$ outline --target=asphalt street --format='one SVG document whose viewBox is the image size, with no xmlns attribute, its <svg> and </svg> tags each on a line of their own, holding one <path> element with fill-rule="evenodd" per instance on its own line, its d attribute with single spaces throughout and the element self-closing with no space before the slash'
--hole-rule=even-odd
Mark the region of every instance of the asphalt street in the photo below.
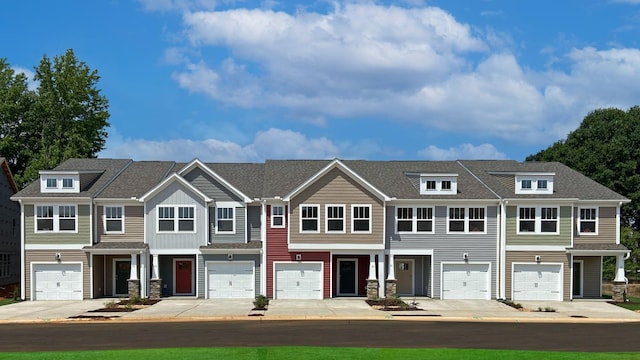
<svg viewBox="0 0 640 360">
<path fill-rule="evenodd" d="M 238 321 L 153 322 L 90 322 L 68 323 L 0 324 L 0 352 L 30 351 L 92 350 L 179 347 L 306 346 L 361 347 L 428 348 L 458 348 L 606 352 L 640 352 L 640 343 L 629 334 L 640 334 L 640 323 L 593 324 L 575 323 L 497 323 L 402 321 L 357 321 L 343 320 L 303 321 L 274 321 L 254 319 Z"/>
</svg>

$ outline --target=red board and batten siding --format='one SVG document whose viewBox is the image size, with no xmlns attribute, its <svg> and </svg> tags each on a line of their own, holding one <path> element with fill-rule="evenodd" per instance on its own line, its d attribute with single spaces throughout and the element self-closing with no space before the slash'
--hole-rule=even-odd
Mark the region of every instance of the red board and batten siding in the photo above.
<svg viewBox="0 0 640 360">
<path fill-rule="evenodd" d="M 274 268 L 273 263 L 279 261 L 290 261 L 295 262 L 295 254 L 302 254 L 302 261 L 323 261 L 323 286 L 324 298 L 331 298 L 331 278 L 330 257 L 329 252 L 289 252 L 287 239 L 288 225 L 289 227 L 288 207 L 285 206 L 285 228 L 271 228 L 271 205 L 266 205 L 266 224 L 267 228 L 266 245 L 267 256 L 266 265 L 267 297 L 273 298 L 274 294 L 273 283 L 274 285 Z"/>
</svg>

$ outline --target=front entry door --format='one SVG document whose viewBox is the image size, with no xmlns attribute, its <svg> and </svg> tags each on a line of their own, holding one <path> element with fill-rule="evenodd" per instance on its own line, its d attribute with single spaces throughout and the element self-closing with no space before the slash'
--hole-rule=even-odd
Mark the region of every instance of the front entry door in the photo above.
<svg viewBox="0 0 640 360">
<path fill-rule="evenodd" d="M 192 281 L 192 266 L 193 260 L 175 260 L 175 294 L 193 294 Z"/>
<path fill-rule="evenodd" d="M 131 268 L 131 264 L 130 260 L 115 260 L 115 288 L 114 295 L 128 295 L 128 280 L 130 277 Z"/>
<path fill-rule="evenodd" d="M 395 259 L 395 276 L 397 281 L 396 286 L 396 293 L 399 295 L 414 295 L 413 283 L 414 265 L 413 260 L 407 259 Z"/>
<path fill-rule="evenodd" d="M 357 260 L 345 260 L 339 259 L 338 264 L 339 282 L 338 295 L 357 295 L 356 277 L 357 277 Z"/>
</svg>

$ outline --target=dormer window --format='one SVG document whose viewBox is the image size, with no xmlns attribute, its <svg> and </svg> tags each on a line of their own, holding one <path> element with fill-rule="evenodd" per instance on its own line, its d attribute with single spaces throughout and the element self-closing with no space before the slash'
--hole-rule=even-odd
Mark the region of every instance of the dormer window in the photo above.
<svg viewBox="0 0 640 360">
<path fill-rule="evenodd" d="M 72 189 L 74 186 L 74 179 L 72 178 L 63 178 L 62 181 L 62 185 L 63 189 Z"/>
<path fill-rule="evenodd" d="M 41 171 L 40 175 L 41 193 L 80 193 L 80 174 L 77 172 Z"/>
<path fill-rule="evenodd" d="M 553 194 L 553 183 L 554 173 L 520 173 L 515 175 L 515 194 Z"/>
<path fill-rule="evenodd" d="M 457 174 L 420 174 L 420 195 L 455 195 L 457 192 Z"/>
<path fill-rule="evenodd" d="M 49 189 L 57 189 L 57 178 L 47 178 L 46 181 L 46 188 Z"/>
</svg>

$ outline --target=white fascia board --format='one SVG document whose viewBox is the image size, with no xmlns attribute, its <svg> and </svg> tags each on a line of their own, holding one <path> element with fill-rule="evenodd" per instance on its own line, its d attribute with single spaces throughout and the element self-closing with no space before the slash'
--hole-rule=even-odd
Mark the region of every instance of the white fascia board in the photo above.
<svg viewBox="0 0 640 360">
<path fill-rule="evenodd" d="M 205 254 L 259 254 L 263 253 L 261 248 L 244 249 L 225 249 L 217 248 L 213 249 L 207 248 L 200 248 L 200 253 Z"/>
<path fill-rule="evenodd" d="M 192 255 L 194 256 L 200 254 L 200 250 L 190 249 L 182 249 L 177 248 L 173 249 L 150 249 L 149 251 L 150 255 Z"/>
<path fill-rule="evenodd" d="M 208 167 L 197 158 L 193 160 L 183 168 L 176 173 L 182 175 L 196 167 L 198 167 L 204 171 L 225 186 L 225 187 L 241 197 L 245 203 L 249 203 L 253 201 L 253 200 L 236 188 L 230 183 L 216 173 Z"/>
<path fill-rule="evenodd" d="M 428 199 L 423 198 L 419 199 L 395 199 L 387 201 L 386 205 L 392 206 L 403 205 L 410 205 L 414 206 L 422 204 L 426 206 L 449 206 L 449 205 L 462 203 L 469 204 L 484 204 L 488 206 L 500 204 L 500 199 L 496 198 L 497 199 L 440 199 L 442 198 L 434 199 Z"/>
<path fill-rule="evenodd" d="M 505 251 L 523 251 L 527 252 L 534 251 L 538 251 L 561 252 L 566 252 L 568 247 L 564 246 L 555 246 L 549 245 L 545 246 L 529 245 L 506 245 Z"/>
<path fill-rule="evenodd" d="M 181 184 L 186 187 L 195 194 L 207 202 L 211 202 L 213 200 L 208 197 L 179 175 L 177 174 L 173 174 L 167 178 L 155 187 L 142 196 L 138 201 L 143 202 L 152 197 L 164 189 L 170 184 L 177 181 Z"/>
<path fill-rule="evenodd" d="M 140 201 L 137 199 L 112 198 L 111 198 L 102 198 L 98 199 L 94 199 L 94 204 L 99 205 L 97 206 L 104 205 L 116 204 L 120 205 L 141 206 Z"/>
<path fill-rule="evenodd" d="M 85 252 L 93 254 L 143 254 L 147 252 L 147 250 L 143 249 L 84 249 Z"/>
<path fill-rule="evenodd" d="M 505 204 L 508 206 L 513 206 L 519 204 L 517 203 L 536 204 L 541 206 L 562 205 L 574 204 L 580 200 L 577 198 L 552 198 L 538 197 L 536 198 L 507 198 L 503 199 Z"/>
<path fill-rule="evenodd" d="M 623 199 L 625 200 L 579 200 L 577 203 L 579 206 L 583 204 L 587 205 L 598 205 L 600 204 L 604 206 L 618 206 L 622 204 L 629 203 L 632 201 L 628 199 Z"/>
<path fill-rule="evenodd" d="M 22 201 L 25 205 L 29 205 L 45 203 L 50 203 L 57 204 L 62 203 L 85 204 L 92 204 L 92 197 L 49 197 L 43 196 L 41 197 L 11 197 L 10 199 L 14 201 Z"/>
<path fill-rule="evenodd" d="M 81 250 L 89 244 L 25 244 L 24 248 L 27 250 Z"/>
<path fill-rule="evenodd" d="M 423 256 L 433 256 L 434 254 L 434 250 L 432 249 L 387 249 L 384 254 L 397 256 L 398 255 L 403 256 L 401 255 Z"/>
<path fill-rule="evenodd" d="M 340 250 L 352 250 L 356 251 L 367 250 L 384 250 L 385 247 L 384 244 L 359 245 L 353 244 L 293 244 L 289 243 L 289 250 L 323 251 Z"/>
<path fill-rule="evenodd" d="M 628 254 L 632 250 L 575 250 L 569 249 L 566 251 L 574 256 L 611 256 L 624 255 Z"/>
<path fill-rule="evenodd" d="M 284 197 L 283 201 L 289 201 L 299 193 L 308 187 L 330 171 L 335 168 L 339 168 L 350 177 L 364 187 L 376 195 L 381 200 L 388 201 L 390 198 L 372 185 L 344 164 L 338 159 L 336 159 L 329 164 L 289 194 Z"/>
</svg>

